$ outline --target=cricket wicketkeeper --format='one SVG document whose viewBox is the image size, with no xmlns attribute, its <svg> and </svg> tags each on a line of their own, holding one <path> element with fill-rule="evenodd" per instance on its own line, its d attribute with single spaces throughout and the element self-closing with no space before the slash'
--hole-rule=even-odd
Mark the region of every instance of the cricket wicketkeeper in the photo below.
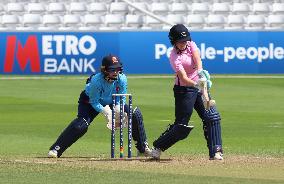
<svg viewBox="0 0 284 184">
<path fill-rule="evenodd" d="M 177 142 L 187 137 L 193 128 L 193 127 L 188 124 L 194 108 L 202 120 L 203 124 L 204 135 L 207 142 L 207 146 L 209 150 L 209 159 L 222 160 L 223 158 L 222 142 L 221 137 L 220 115 L 216 108 L 215 103 L 210 103 L 210 95 L 208 95 L 208 91 L 205 87 L 210 88 L 212 84 L 209 73 L 202 68 L 202 62 L 200 57 L 199 50 L 196 45 L 191 39 L 190 34 L 185 26 L 181 24 L 177 24 L 170 29 L 169 36 L 170 41 L 173 46 L 170 56 L 170 63 L 173 69 L 176 74 L 175 83 L 173 88 L 175 101 L 175 122 L 169 126 L 167 130 L 157 139 L 153 143 L 152 157 L 159 159 L 162 151 L 165 151 Z"/>
<path fill-rule="evenodd" d="M 119 119 L 120 110 L 118 107 L 120 103 L 119 98 L 116 101 L 115 107 L 112 103 L 112 94 L 127 94 L 127 78 L 123 71 L 123 67 L 118 57 L 113 55 L 108 55 L 103 58 L 101 66 L 101 72 L 91 76 L 87 79 L 85 89 L 81 92 L 78 103 L 78 112 L 77 116 L 63 131 L 56 141 L 50 148 L 47 156 L 57 158 L 61 156 L 63 152 L 87 132 L 88 128 L 94 119 L 98 114 L 102 113 L 106 119 L 108 128 L 111 129 L 112 117 L 112 110 L 115 110 L 116 118 Z M 133 139 L 136 143 L 136 147 L 138 151 L 139 155 L 143 154 L 147 157 L 151 152 L 148 146 L 146 134 L 144 127 L 142 114 L 139 108 L 137 106 L 132 113 L 132 135 Z M 125 95 L 122 99 L 124 104 L 123 115 L 123 122 L 126 127 L 128 118 L 127 117 L 129 112 L 128 105 L 125 104 L 126 99 Z M 119 128 L 118 124 L 115 128 Z M 114 122 L 119 122 L 118 119 Z"/>
</svg>

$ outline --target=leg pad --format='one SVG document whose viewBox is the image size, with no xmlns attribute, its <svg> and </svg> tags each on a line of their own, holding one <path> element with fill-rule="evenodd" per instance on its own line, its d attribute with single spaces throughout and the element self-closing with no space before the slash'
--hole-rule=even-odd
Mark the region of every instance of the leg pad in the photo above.
<svg viewBox="0 0 284 184">
<path fill-rule="evenodd" d="M 205 117 L 203 121 L 203 123 L 204 135 L 207 141 L 207 145 L 209 150 L 209 154 L 210 158 L 214 157 L 215 153 L 218 152 L 222 152 L 222 145 L 221 126 L 221 118 L 219 113 L 216 109 L 215 107 L 211 107 L 210 109 L 205 112 Z"/>
<path fill-rule="evenodd" d="M 133 110 L 132 119 L 132 136 L 134 141 L 136 141 L 136 147 L 140 153 L 144 153 L 145 151 L 145 146 L 148 145 L 147 140 L 146 132 L 144 127 L 143 118 L 141 110 L 137 107 Z"/>
</svg>

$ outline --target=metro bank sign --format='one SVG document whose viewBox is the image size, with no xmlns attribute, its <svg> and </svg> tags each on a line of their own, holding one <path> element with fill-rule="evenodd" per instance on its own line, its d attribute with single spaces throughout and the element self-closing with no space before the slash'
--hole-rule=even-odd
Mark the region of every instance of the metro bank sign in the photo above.
<svg viewBox="0 0 284 184">
<path fill-rule="evenodd" d="M 70 34 L 44 34 L 32 33 L 28 34 L 22 33 L 24 34 L 7 34 L 4 40 L 5 45 L 1 45 L 0 58 L 1 56 L 1 73 L 6 74 L 78 74 L 95 73 L 95 52 L 97 48 L 97 42 L 93 36 L 86 34 L 82 34 L 81 36 Z"/>
</svg>

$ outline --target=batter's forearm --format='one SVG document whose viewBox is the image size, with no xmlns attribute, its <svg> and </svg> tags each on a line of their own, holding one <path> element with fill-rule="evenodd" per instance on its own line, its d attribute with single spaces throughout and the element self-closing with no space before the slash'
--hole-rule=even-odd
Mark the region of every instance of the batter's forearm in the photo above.
<svg viewBox="0 0 284 184">
<path fill-rule="evenodd" d="M 197 67 L 197 70 L 199 70 L 203 69 L 201 58 L 199 52 L 200 51 L 196 51 L 193 53 L 193 57 Z"/>
</svg>

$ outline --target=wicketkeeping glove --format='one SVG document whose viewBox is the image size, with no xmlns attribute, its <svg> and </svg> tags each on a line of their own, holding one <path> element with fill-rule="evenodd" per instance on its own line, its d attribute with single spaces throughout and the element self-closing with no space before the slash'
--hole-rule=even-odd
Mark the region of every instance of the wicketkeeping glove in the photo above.
<svg viewBox="0 0 284 184">
<path fill-rule="evenodd" d="M 118 125 L 119 128 L 120 116 L 120 105 L 116 105 L 115 108 L 115 116 L 116 126 Z M 126 112 L 124 112 L 124 108 L 123 107 L 122 112 L 123 116 L 122 114 L 122 119 L 123 127 L 125 128 L 127 126 L 128 122 L 128 116 Z"/>
<path fill-rule="evenodd" d="M 102 113 L 104 116 L 107 122 L 107 124 L 111 124 L 112 120 L 112 111 L 108 105 L 107 105 L 103 108 Z"/>
<path fill-rule="evenodd" d="M 114 108 L 115 114 L 115 127 L 116 129 L 120 128 L 120 105 L 116 105 Z M 123 109 L 121 110 L 123 111 L 122 120 L 123 128 L 127 127 L 128 123 L 128 116 L 126 112 L 125 113 Z M 109 121 L 107 125 L 107 128 L 111 130 L 112 128 L 112 121 Z"/>
</svg>

